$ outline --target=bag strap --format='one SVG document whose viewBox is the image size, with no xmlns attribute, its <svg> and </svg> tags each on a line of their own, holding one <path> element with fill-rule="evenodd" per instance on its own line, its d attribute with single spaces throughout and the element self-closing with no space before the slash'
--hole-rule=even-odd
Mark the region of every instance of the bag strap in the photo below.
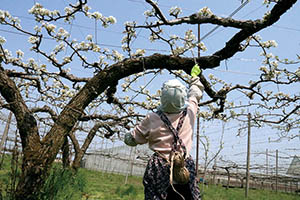
<svg viewBox="0 0 300 200">
<path fill-rule="evenodd" d="M 172 145 L 172 151 L 176 151 L 178 148 L 177 142 L 178 144 L 179 142 L 179 146 L 183 149 L 184 155 L 185 158 L 186 154 L 186 148 L 182 140 L 179 136 L 179 132 L 182 127 L 185 117 L 187 113 L 187 108 L 186 108 L 182 111 L 181 118 L 180 116 L 179 122 L 176 129 L 174 128 L 166 115 L 160 110 L 159 109 L 156 113 L 160 116 L 161 119 L 169 129 L 172 133 L 174 137 L 174 141 Z"/>
</svg>

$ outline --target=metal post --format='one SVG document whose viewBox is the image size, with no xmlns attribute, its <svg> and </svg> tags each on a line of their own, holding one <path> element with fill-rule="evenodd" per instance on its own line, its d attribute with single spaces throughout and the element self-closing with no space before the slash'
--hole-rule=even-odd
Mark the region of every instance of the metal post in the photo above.
<svg viewBox="0 0 300 200">
<path fill-rule="evenodd" d="M 248 113 L 248 134 L 247 151 L 247 160 L 246 177 L 246 181 L 245 196 L 247 199 L 249 190 L 250 174 L 250 142 L 251 136 L 250 138 L 251 129 L 250 118 L 251 120 L 251 115 L 252 114 Z"/>
<path fill-rule="evenodd" d="M 268 149 L 266 149 L 266 174 L 268 178 Z"/>
<path fill-rule="evenodd" d="M 5 129 L 3 133 L 2 138 L 0 144 L 0 152 L 1 154 L 4 147 L 4 144 L 7 138 L 10 126 L 12 116 L 12 112 L 10 112 L 8 116 L 8 119 L 6 124 Z"/>
<path fill-rule="evenodd" d="M 199 157 L 199 130 L 200 122 L 199 115 L 197 115 L 197 131 L 196 146 L 196 177 L 198 177 Z M 200 42 L 200 24 L 198 24 L 198 42 Z M 198 59 L 200 56 L 200 47 L 198 47 Z"/>
<path fill-rule="evenodd" d="M 277 193 L 278 189 L 278 150 L 276 150 L 276 177 L 275 181 L 276 179 L 275 185 L 276 189 L 275 189 Z"/>
<path fill-rule="evenodd" d="M 126 185 L 128 181 L 128 177 L 130 173 L 131 165 L 131 160 L 133 149 L 133 147 L 130 147 L 130 153 L 128 162 L 126 175 L 125 179 L 125 183 Z"/>
</svg>

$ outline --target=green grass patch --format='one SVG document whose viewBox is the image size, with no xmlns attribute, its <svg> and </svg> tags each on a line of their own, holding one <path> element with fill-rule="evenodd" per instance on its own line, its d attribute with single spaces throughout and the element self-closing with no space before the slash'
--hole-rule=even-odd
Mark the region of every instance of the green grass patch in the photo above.
<svg viewBox="0 0 300 200">
<path fill-rule="evenodd" d="M 144 199 L 144 189 L 142 183 L 142 177 L 129 176 L 125 185 L 126 176 L 122 175 L 106 173 L 99 171 L 93 171 L 85 169 L 79 169 L 77 174 L 75 174 L 70 170 L 65 170 L 59 165 L 55 165 L 45 185 L 41 191 L 40 200 L 118 200 L 140 200 Z M 229 188 L 228 190 L 224 187 L 212 185 L 205 185 L 203 188 L 201 184 L 200 188 L 203 189 L 203 200 L 296 200 L 300 200 L 300 195 L 278 192 L 267 190 L 249 190 L 249 194 L 247 199 L 245 197 L 245 190 L 240 188 Z M 3 200 L 12 200 L 8 197 L 6 197 L 6 189 L 9 188 L 11 172 L 9 157 L 5 157 L 4 162 L 0 171 L 0 191 L 2 194 Z"/>
<path fill-rule="evenodd" d="M 75 173 L 73 170 L 69 169 L 65 169 L 61 166 L 59 165 L 55 165 L 51 171 L 50 175 L 46 181 L 45 185 L 44 186 L 41 190 L 39 195 L 39 199 L 42 200 L 65 200 L 80 199 L 84 192 L 85 187 L 86 183 L 86 177 L 81 173 Z"/>
<path fill-rule="evenodd" d="M 78 173 L 83 173 L 87 179 L 87 184 L 85 188 L 85 193 L 83 196 L 83 200 L 85 196 L 85 198 L 91 200 L 105 199 L 126 200 L 140 200 L 144 198 L 144 192 L 142 182 L 142 177 L 128 177 L 126 185 L 125 182 L 126 177 L 122 175 L 106 173 L 97 171 L 92 171 L 84 169 L 80 169 Z"/>
<path fill-rule="evenodd" d="M 267 190 L 254 190 L 250 189 L 248 193 L 248 198 L 245 198 L 245 189 L 239 188 L 231 188 L 227 189 L 220 186 L 210 185 L 204 187 L 203 196 L 203 200 L 298 200 L 300 199 L 300 195 L 286 193 L 278 192 Z"/>
</svg>

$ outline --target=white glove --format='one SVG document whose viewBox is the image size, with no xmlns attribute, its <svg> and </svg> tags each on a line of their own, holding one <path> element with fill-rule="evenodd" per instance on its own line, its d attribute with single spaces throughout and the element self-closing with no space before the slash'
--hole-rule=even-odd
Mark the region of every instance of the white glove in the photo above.
<svg viewBox="0 0 300 200">
<path fill-rule="evenodd" d="M 199 102 L 202 97 L 204 87 L 200 81 L 199 77 L 194 77 L 191 79 L 190 86 L 188 94 L 188 97 L 196 97 L 197 101 Z"/>
<path fill-rule="evenodd" d="M 137 144 L 135 140 L 131 134 L 132 133 L 128 132 L 125 134 L 124 142 L 126 145 L 131 146 L 136 146 Z"/>
</svg>

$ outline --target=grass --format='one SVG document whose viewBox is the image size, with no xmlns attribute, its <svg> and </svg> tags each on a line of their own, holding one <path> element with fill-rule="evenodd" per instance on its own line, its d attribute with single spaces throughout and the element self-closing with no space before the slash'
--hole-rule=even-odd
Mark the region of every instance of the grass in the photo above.
<svg viewBox="0 0 300 200">
<path fill-rule="evenodd" d="M 144 199 L 142 180 L 142 177 L 129 177 L 126 186 L 124 183 L 126 177 L 122 175 L 110 174 L 82 169 L 81 168 L 80 173 L 84 173 L 87 179 L 87 183 L 84 197 L 81 199 L 96 200 L 139 200 Z M 266 190 L 249 190 L 248 198 L 245 198 L 245 190 L 238 188 L 231 188 L 227 190 L 224 187 L 212 185 L 204 186 L 203 192 L 203 200 L 300 200 L 300 195 L 285 193 Z"/>
<path fill-rule="evenodd" d="M 299 195 L 286 193 L 278 192 L 267 190 L 249 190 L 248 197 L 249 198 L 245 198 L 245 189 L 239 188 L 231 188 L 227 190 L 224 187 L 211 185 L 207 187 L 205 185 L 203 200 L 299 200 L 300 196 Z"/>
<path fill-rule="evenodd" d="M 126 185 L 124 184 L 126 176 L 112 174 L 108 174 L 101 172 L 92 171 L 81 169 L 80 173 L 84 173 L 87 180 L 86 190 L 86 194 L 89 200 L 139 200 L 144 199 L 142 180 L 142 177 L 129 177 Z M 245 190 L 237 188 L 231 188 L 227 190 L 224 187 L 212 185 L 204 186 L 203 196 L 203 200 L 269 200 L 299 200 L 300 196 L 294 194 L 284 193 L 266 190 L 249 190 L 248 198 L 245 198 Z M 87 199 L 86 197 L 81 199 Z"/>
<path fill-rule="evenodd" d="M 54 200 L 140 200 L 144 199 L 144 189 L 142 183 L 142 177 L 129 176 L 127 180 L 127 184 L 125 184 L 126 176 L 116 174 L 112 174 L 84 169 L 79 169 L 78 173 L 74 176 L 71 172 L 65 171 L 60 167 L 56 167 L 47 181 L 48 185 L 43 189 L 44 195 L 41 199 Z M 200 186 L 203 188 L 203 200 L 298 200 L 300 199 L 300 195 L 270 191 L 268 190 L 249 190 L 249 194 L 247 199 L 245 197 L 245 193 L 244 189 L 235 188 L 231 188 L 227 190 L 224 187 L 212 185 L 205 185 L 204 187 Z M 0 190 L 4 200 L 10 199 L 6 195 L 5 190 L 9 187 L 7 187 L 10 182 L 10 161 L 6 159 L 0 171 Z"/>
<path fill-rule="evenodd" d="M 140 200 L 144 198 L 142 181 L 142 177 L 128 177 L 126 185 L 125 182 L 126 177 L 122 175 L 112 174 L 82 169 L 78 173 L 83 173 L 87 179 L 86 189 L 82 199 L 97 200 L 105 199 L 118 200 Z"/>
</svg>

